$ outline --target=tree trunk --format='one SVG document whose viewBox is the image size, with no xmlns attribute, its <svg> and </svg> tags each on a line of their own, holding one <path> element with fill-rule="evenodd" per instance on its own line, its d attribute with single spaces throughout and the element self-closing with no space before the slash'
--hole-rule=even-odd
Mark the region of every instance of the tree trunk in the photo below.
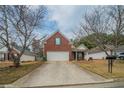
<svg viewBox="0 0 124 93">
<path fill-rule="evenodd" d="M 20 65 L 20 59 L 17 55 L 14 59 L 14 65 L 17 69 Z"/>
<path fill-rule="evenodd" d="M 15 54 L 11 54 L 12 59 L 14 63 L 15 68 L 16 67 L 19 67 L 20 65 L 20 56 Z"/>
</svg>

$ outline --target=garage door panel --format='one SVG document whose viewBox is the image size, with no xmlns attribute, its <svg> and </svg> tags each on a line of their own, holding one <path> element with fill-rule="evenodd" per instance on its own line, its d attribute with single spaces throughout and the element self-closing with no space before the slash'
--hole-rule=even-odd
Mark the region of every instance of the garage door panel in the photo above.
<svg viewBox="0 0 124 93">
<path fill-rule="evenodd" d="M 47 52 L 47 61 L 69 61 L 69 52 Z"/>
</svg>

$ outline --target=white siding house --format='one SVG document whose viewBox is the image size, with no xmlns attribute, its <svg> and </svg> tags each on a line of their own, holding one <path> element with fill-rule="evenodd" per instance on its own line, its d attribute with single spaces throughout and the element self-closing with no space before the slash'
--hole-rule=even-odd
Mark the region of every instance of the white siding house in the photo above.
<svg viewBox="0 0 124 93">
<path fill-rule="evenodd" d="M 123 52 L 124 54 L 124 45 L 120 46 L 119 46 L 117 50 L 116 48 L 117 55 L 118 55 Z"/>
<path fill-rule="evenodd" d="M 98 47 L 94 49 L 92 49 L 90 50 L 85 53 L 85 59 L 87 60 L 91 57 L 93 59 L 105 59 L 107 55 L 106 55 L 104 51 L 101 51 Z M 118 55 L 123 52 L 124 54 L 124 45 L 120 46 L 116 49 L 115 48 L 116 51 L 117 56 Z M 110 51 L 107 51 L 108 54 L 110 54 Z"/>
<path fill-rule="evenodd" d="M 7 48 L 0 44 L 0 61 L 4 60 L 6 55 L 7 55 Z"/>
<path fill-rule="evenodd" d="M 88 60 L 89 58 L 98 59 L 105 59 L 107 55 L 106 56 L 105 52 L 101 51 L 100 52 L 88 53 L 85 55 L 85 59 Z M 109 50 L 108 53 L 110 54 Z"/>
<path fill-rule="evenodd" d="M 23 61 L 34 61 L 35 60 L 35 56 L 29 55 L 27 55 L 23 54 L 20 60 Z"/>
<path fill-rule="evenodd" d="M 7 48 L 4 46 L 4 48 L 1 44 L 0 46 L 0 61 L 9 60 L 9 56 Z M 32 52 L 28 51 L 25 51 L 20 60 L 23 61 L 34 61 L 35 59 L 35 57 Z M 20 52 L 19 50 L 14 48 L 15 51 Z"/>
</svg>

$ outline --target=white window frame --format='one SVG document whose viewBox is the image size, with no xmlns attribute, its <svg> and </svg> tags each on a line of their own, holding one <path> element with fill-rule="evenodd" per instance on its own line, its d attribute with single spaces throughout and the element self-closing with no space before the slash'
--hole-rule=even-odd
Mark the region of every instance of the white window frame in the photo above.
<svg viewBox="0 0 124 93">
<path fill-rule="evenodd" d="M 61 45 L 61 38 L 57 37 L 55 39 L 55 45 Z"/>
</svg>

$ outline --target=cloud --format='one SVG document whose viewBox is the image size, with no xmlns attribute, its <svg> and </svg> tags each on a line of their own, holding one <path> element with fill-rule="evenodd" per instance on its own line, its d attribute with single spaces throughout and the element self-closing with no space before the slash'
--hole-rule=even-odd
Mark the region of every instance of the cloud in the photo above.
<svg viewBox="0 0 124 93">
<path fill-rule="evenodd" d="M 47 6 L 49 13 L 49 20 L 55 20 L 57 22 L 59 30 L 64 33 L 67 37 L 72 38 L 73 34 L 72 31 L 75 30 L 76 30 L 77 26 L 79 26 L 81 20 L 84 12 L 85 12 L 88 6 Z"/>
</svg>

